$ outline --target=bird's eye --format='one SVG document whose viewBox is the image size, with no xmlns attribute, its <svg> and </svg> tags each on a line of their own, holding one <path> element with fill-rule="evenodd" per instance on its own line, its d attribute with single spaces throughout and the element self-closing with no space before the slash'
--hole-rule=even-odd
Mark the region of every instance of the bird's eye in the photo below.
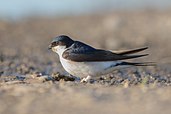
<svg viewBox="0 0 171 114">
<path fill-rule="evenodd" d="M 65 45 L 65 43 L 60 41 L 59 40 L 58 45 L 64 46 L 62 45 Z"/>
<path fill-rule="evenodd" d="M 58 44 L 58 42 L 53 42 L 51 43 L 52 47 L 59 45 Z"/>
</svg>

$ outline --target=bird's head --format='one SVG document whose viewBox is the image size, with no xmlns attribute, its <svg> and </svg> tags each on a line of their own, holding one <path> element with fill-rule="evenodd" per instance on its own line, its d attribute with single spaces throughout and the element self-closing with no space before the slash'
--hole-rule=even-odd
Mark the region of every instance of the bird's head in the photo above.
<svg viewBox="0 0 171 114">
<path fill-rule="evenodd" d="M 61 35 L 56 37 L 52 40 L 52 41 L 48 48 L 55 52 L 59 54 L 65 50 L 73 44 L 74 42 L 71 38 L 65 35 Z"/>
</svg>

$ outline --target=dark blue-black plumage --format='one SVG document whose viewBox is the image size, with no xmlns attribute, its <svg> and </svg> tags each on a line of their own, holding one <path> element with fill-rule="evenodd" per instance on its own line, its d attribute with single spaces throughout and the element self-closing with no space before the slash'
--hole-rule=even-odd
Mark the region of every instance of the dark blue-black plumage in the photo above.
<svg viewBox="0 0 171 114">
<path fill-rule="evenodd" d="M 142 48 L 134 50 L 130 50 L 123 53 L 117 54 L 119 53 L 114 53 L 110 51 L 100 49 L 96 49 L 86 44 L 79 41 L 75 41 L 73 40 L 69 37 L 65 35 L 62 35 L 58 36 L 52 41 L 51 46 L 52 47 L 60 45 L 61 46 L 66 46 L 66 50 L 63 52 L 62 57 L 65 59 L 77 62 L 94 62 L 99 61 L 97 62 L 110 61 L 114 61 L 119 60 L 130 59 L 145 56 L 149 54 L 139 55 L 129 55 L 129 53 L 131 54 L 133 53 L 147 49 L 148 48 Z"/>
</svg>

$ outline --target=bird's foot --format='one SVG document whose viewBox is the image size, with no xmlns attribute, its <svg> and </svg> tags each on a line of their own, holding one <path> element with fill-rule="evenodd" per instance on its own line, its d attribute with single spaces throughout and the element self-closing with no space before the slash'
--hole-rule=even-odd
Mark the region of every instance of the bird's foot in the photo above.
<svg viewBox="0 0 171 114">
<path fill-rule="evenodd" d="M 83 83 L 87 83 L 89 80 L 90 82 L 91 76 L 88 76 L 84 78 L 79 82 Z"/>
</svg>

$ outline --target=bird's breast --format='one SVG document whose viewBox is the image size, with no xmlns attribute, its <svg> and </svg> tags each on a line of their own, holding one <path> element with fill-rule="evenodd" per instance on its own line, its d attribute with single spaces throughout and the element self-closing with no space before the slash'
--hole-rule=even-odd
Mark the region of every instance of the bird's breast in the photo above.
<svg viewBox="0 0 171 114">
<path fill-rule="evenodd" d="M 63 59 L 65 58 L 60 58 L 61 63 L 64 69 L 69 73 L 74 76 L 85 77 L 89 75 L 92 76 L 96 76 L 108 73 L 112 71 L 112 69 L 113 71 L 115 66 L 118 62 L 119 61 L 115 61 L 99 62 L 76 62 L 69 60 Z"/>
</svg>

